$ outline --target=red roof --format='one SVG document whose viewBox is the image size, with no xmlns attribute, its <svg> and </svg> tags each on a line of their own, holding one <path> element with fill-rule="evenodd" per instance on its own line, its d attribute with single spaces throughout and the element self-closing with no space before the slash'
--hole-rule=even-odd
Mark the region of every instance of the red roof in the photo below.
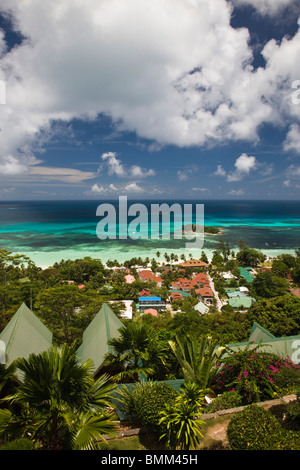
<svg viewBox="0 0 300 470">
<path fill-rule="evenodd" d="M 153 309 L 154 308 L 150 308 L 146 310 L 145 309 L 144 314 L 150 314 L 154 316 L 157 316 L 158 314 L 157 310 Z"/>
<path fill-rule="evenodd" d="M 159 277 L 154 275 L 151 270 L 143 270 L 139 272 L 139 276 L 141 280 L 152 280 L 158 283 L 161 282 L 163 282 L 163 279 Z"/>
<path fill-rule="evenodd" d="M 140 298 L 141 297 L 146 296 L 150 296 L 150 292 L 148 290 L 144 289 L 139 293 Z"/>
<path fill-rule="evenodd" d="M 174 299 L 179 299 L 183 298 L 182 294 L 178 292 L 172 292 L 171 294 L 171 298 Z"/>
<path fill-rule="evenodd" d="M 201 287 L 203 288 L 196 289 L 196 293 L 200 295 L 202 296 L 200 297 L 213 297 L 213 293 L 211 289 L 208 287 Z"/>
</svg>

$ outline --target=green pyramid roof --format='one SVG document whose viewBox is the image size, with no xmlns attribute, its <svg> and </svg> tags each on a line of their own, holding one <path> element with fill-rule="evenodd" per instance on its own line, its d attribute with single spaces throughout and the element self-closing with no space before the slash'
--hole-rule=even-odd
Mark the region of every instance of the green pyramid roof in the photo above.
<svg viewBox="0 0 300 470">
<path fill-rule="evenodd" d="M 48 329 L 28 307 L 23 303 L 1 333 L 0 336 L 0 340 L 4 342 L 6 355 L 6 364 L 9 365 L 18 358 L 27 358 L 32 353 L 38 354 L 48 349 L 52 343 L 52 334 Z"/>
<path fill-rule="evenodd" d="M 290 358 L 294 362 L 299 362 L 300 335 L 296 335 L 283 337 L 276 337 L 268 331 L 254 321 L 252 328 L 250 336 L 248 341 L 243 342 L 239 343 L 233 343 L 226 345 L 231 349 L 236 351 L 240 349 L 242 350 L 249 346 L 249 342 L 253 342 L 252 346 L 254 347 L 259 344 L 259 349 L 260 351 L 272 353 L 284 358 Z M 226 353 L 224 357 L 227 355 Z"/>
<path fill-rule="evenodd" d="M 107 343 L 110 339 L 115 338 L 120 336 L 119 329 L 124 325 L 107 304 L 103 304 L 103 306 L 83 333 L 83 339 L 81 344 L 77 351 L 77 355 L 79 362 L 84 362 L 89 359 L 93 360 L 94 370 L 94 374 L 98 371 L 102 364 L 106 353 L 112 352 L 112 348 Z"/>
<path fill-rule="evenodd" d="M 258 343 L 262 341 L 269 341 L 273 339 L 276 339 L 276 337 L 260 325 L 258 323 L 254 322 L 252 328 L 249 339 L 249 341 L 253 341 L 256 343 Z"/>
</svg>

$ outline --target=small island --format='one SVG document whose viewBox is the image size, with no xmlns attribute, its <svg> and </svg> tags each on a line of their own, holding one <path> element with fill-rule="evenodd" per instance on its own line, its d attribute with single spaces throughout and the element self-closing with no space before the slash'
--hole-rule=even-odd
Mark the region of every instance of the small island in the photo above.
<svg viewBox="0 0 300 470">
<path fill-rule="evenodd" d="M 205 226 L 204 224 L 203 229 L 204 234 L 216 235 L 220 235 L 223 233 L 224 229 L 218 227 L 212 226 Z M 189 232 L 194 231 L 192 232 L 196 232 L 199 225 L 195 224 L 188 224 L 182 226 L 182 231 Z"/>
</svg>

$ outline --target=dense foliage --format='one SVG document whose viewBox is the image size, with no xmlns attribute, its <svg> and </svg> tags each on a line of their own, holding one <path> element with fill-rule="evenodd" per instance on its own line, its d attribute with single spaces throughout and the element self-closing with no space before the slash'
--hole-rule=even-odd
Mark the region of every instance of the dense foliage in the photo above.
<svg viewBox="0 0 300 470">
<path fill-rule="evenodd" d="M 165 428 L 163 424 L 159 423 L 161 412 L 165 409 L 168 404 L 172 405 L 177 395 L 177 391 L 165 382 L 148 382 L 142 381 L 136 385 L 132 391 L 124 386 L 120 393 L 123 412 L 134 422 L 147 428 L 150 433 L 159 438 L 164 431 L 165 433 Z"/>
<path fill-rule="evenodd" d="M 135 381 L 146 376 L 151 382 L 143 382 L 127 393 L 127 406 L 131 416 L 157 437 L 163 435 L 168 447 L 186 449 L 197 445 L 201 426 L 190 420 L 201 411 L 199 390 L 193 395 L 193 387 L 204 389 L 210 385 L 218 395 L 210 410 L 217 410 L 250 404 L 293 392 L 299 379 L 299 368 L 287 360 L 252 346 L 219 359 L 218 366 L 213 367 L 216 357 L 211 355 L 215 346 L 248 341 L 254 321 L 277 337 L 300 335 L 300 299 L 289 292 L 300 283 L 300 249 L 293 255 L 282 255 L 275 259 L 271 269 L 258 270 L 251 284 L 240 275 L 239 266 L 256 267 L 266 259 L 261 252 L 248 248 L 242 242 L 236 257 L 230 250 L 229 243 L 221 240 L 217 245 L 209 271 L 221 300 L 227 299 L 226 287 L 247 287 L 256 301 L 245 313 L 225 304 L 220 311 L 212 304 L 207 315 L 201 315 L 194 309 L 199 300 L 192 289 L 190 297 L 173 302 L 171 306 L 176 314 L 166 311 L 156 316 L 134 314 L 132 320 L 121 319 L 124 325 L 118 338 L 111 338 L 112 353 L 107 355 L 105 365 L 111 376 L 111 381 Z M 33 435 L 43 448 L 89 446 L 88 434 L 101 438 L 101 431 L 112 432 L 110 416 L 104 414 L 100 395 L 106 388 L 105 381 L 95 382 L 90 374 L 81 376 L 83 383 L 74 370 L 74 351 L 82 339 L 82 334 L 105 302 L 114 301 L 109 305 L 119 317 L 123 307 L 122 300 L 137 302 L 141 290 L 147 286 L 152 295 L 168 300 L 170 293 L 169 285 L 184 274 L 174 265 L 162 266 L 154 259 L 131 258 L 121 266 L 117 260 L 107 261 L 106 266 L 99 260 L 89 258 L 63 261 L 43 270 L 25 256 L 14 254 L 6 250 L 0 250 L 0 332 L 4 328 L 22 303 L 26 303 L 53 334 L 54 345 L 64 345 L 66 359 L 68 347 L 72 352 L 68 366 L 75 377 L 68 375 L 65 367 L 60 372 L 43 357 L 31 361 L 29 365 L 19 360 L 18 366 L 29 371 L 25 388 L 16 389 L 11 373 L 13 368 L 0 367 L 0 392 L 5 401 L 1 403 L 0 418 L 0 430 L 5 439 Z M 245 437 L 237 419 L 235 430 L 230 430 L 234 449 L 248 442 L 247 447 L 265 445 L 264 449 L 273 448 L 289 448 L 292 434 L 284 433 L 272 418 L 253 408 L 244 417 L 250 432 Z M 145 283 L 139 279 L 135 265 L 146 267 L 150 264 L 154 271 L 158 270 L 164 282 L 163 288 L 152 282 Z M 264 440 L 252 436 L 252 425 L 260 416 L 262 429 L 273 433 L 269 447 Z M 299 422 L 299 402 L 287 406 L 285 414 L 297 429 Z M 186 378 L 186 390 L 179 394 L 161 380 Z M 185 268 L 184 276 L 189 279 L 202 268 Z M 131 285 L 125 282 L 126 268 L 136 279 Z M 177 256 L 164 253 L 166 263 L 179 260 Z M 229 270 L 235 277 L 227 282 L 221 274 Z M 28 444 L 17 440 L 13 446 Z M 210 338 L 212 348 L 202 338 Z M 298 438 L 296 434 L 294 447 L 298 449 Z M 200 259 L 208 261 L 203 251 Z M 58 373 L 63 382 L 52 376 Z M 100 413 L 95 417 L 95 406 Z M 259 427 L 258 436 L 263 432 Z"/>
<path fill-rule="evenodd" d="M 230 422 L 227 430 L 227 434 L 230 445 L 233 450 L 300 450 L 300 433 L 284 429 L 274 415 L 269 411 L 257 405 L 253 404 L 234 415 Z"/>
<path fill-rule="evenodd" d="M 218 393 L 222 393 L 226 391 L 236 391 L 242 398 L 242 404 L 249 404 L 262 401 L 273 398 L 284 390 L 288 394 L 287 388 L 292 382 L 293 386 L 300 378 L 300 369 L 298 365 L 293 364 L 290 360 L 283 358 L 271 353 L 263 352 L 258 350 L 259 346 L 251 349 L 249 348 L 232 353 L 227 357 L 222 360 L 222 363 L 218 364 L 218 371 L 213 382 L 212 386 Z"/>
</svg>

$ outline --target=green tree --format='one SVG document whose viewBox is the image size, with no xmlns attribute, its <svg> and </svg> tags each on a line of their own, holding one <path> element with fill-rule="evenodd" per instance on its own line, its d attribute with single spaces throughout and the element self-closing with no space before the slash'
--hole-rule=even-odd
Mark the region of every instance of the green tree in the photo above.
<svg viewBox="0 0 300 470">
<path fill-rule="evenodd" d="M 155 369 L 165 362 L 166 352 L 165 348 L 162 343 L 158 341 L 157 332 L 149 325 L 139 322 L 132 321 L 126 326 L 119 328 L 120 337 L 110 339 L 107 344 L 112 347 L 113 352 L 107 353 L 105 357 L 104 364 L 109 366 L 116 372 L 115 376 L 115 380 L 119 380 L 125 378 L 130 378 L 136 380 L 140 374 L 147 377 L 155 375 Z"/>
<path fill-rule="evenodd" d="M 286 280 L 278 276 L 270 271 L 265 271 L 257 274 L 254 279 L 252 284 L 252 288 L 254 295 L 254 297 L 259 298 L 270 298 L 279 296 L 283 295 L 288 292 L 288 284 Z"/>
<path fill-rule="evenodd" d="M 108 376 L 102 376 L 95 380 L 92 374 L 90 360 L 80 365 L 77 360 L 75 347 L 63 346 L 52 346 L 49 350 L 37 355 L 32 353 L 28 359 L 19 358 L 15 364 L 23 375 L 22 382 L 14 394 L 6 397 L 5 400 L 12 408 L 0 410 L 0 435 L 6 438 L 31 436 L 31 439 L 40 443 L 43 449 L 91 449 L 97 447 L 97 440 L 103 440 L 103 434 L 114 435 L 114 425 L 112 419 L 112 414 L 105 411 L 105 407 L 112 406 L 110 401 L 113 386 L 109 381 Z"/>
<path fill-rule="evenodd" d="M 255 267 L 264 262 L 266 258 L 266 257 L 261 251 L 249 248 L 248 247 L 244 247 L 237 253 L 236 258 L 239 263 L 243 266 L 248 266 Z"/>
<path fill-rule="evenodd" d="M 264 299 L 256 302 L 249 308 L 246 314 L 246 319 L 251 326 L 255 322 L 256 322 L 275 336 L 277 337 L 297 335 L 300 333 L 300 299 L 297 297 L 287 293 L 286 295 L 268 299 Z"/>
<path fill-rule="evenodd" d="M 272 272 L 276 275 L 280 277 L 286 277 L 290 271 L 289 267 L 282 261 L 280 260 L 274 260 L 272 264 Z"/>
<path fill-rule="evenodd" d="M 81 338 L 82 331 L 85 324 L 83 316 L 84 316 L 83 310 L 88 304 L 89 296 L 73 285 L 59 285 L 41 291 L 36 297 L 34 305 L 35 312 L 44 322 L 49 329 L 53 332 L 56 342 L 71 344 L 76 340 Z"/>
</svg>

